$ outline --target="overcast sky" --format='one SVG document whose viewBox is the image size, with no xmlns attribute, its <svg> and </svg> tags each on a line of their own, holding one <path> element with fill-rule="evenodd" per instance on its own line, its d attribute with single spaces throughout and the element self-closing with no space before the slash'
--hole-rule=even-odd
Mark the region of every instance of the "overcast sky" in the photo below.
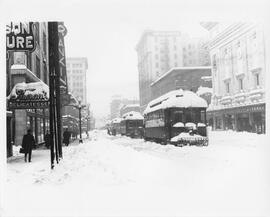
<svg viewBox="0 0 270 217">
<path fill-rule="evenodd" d="M 30 19 L 37 21 L 60 20 L 64 21 L 68 31 L 68 33 L 65 39 L 67 57 L 88 57 L 87 85 L 87 97 L 95 116 L 104 116 L 109 114 L 109 108 L 111 96 L 115 94 L 120 94 L 124 97 L 135 99 L 139 97 L 138 82 L 137 57 L 135 47 L 144 29 L 163 30 L 173 30 L 187 32 L 191 36 L 197 36 L 208 34 L 198 23 L 201 21 L 212 20 L 253 20 L 257 13 L 254 14 L 254 9 L 263 10 L 266 1 L 216 1 L 212 0 L 202 1 L 184 1 L 176 0 L 158 1 L 136 0 L 132 1 L 122 0 L 77 1 L 73 0 L 43 1 L 32 0 L 28 1 L 23 1 L 24 4 L 19 6 L 15 1 L 2 1 L 1 9 L 5 9 L 3 13 L 5 21 L 16 20 L 21 21 Z"/>
</svg>

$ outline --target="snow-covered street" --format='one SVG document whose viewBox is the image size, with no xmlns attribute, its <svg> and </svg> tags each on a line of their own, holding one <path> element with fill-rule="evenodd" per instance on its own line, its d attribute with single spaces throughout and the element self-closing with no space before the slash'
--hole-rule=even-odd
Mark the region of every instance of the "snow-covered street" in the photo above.
<svg viewBox="0 0 270 217">
<path fill-rule="evenodd" d="M 22 157 L 7 163 L 7 182 L 4 207 L 6 216 L 160 216 L 267 216 L 270 212 L 269 206 L 270 198 L 270 172 L 269 147 L 266 140 L 266 135 L 259 135 L 251 133 L 240 133 L 228 131 L 210 132 L 210 144 L 206 147 L 186 146 L 181 148 L 170 145 L 162 145 L 151 142 L 145 142 L 141 139 L 134 139 L 118 136 L 109 136 L 103 131 L 93 131 L 89 140 L 85 139 L 83 144 L 75 144 L 63 148 L 64 157 L 54 170 L 50 170 L 50 155 L 49 150 L 37 150 L 33 151 L 32 163 L 25 163 Z"/>
</svg>

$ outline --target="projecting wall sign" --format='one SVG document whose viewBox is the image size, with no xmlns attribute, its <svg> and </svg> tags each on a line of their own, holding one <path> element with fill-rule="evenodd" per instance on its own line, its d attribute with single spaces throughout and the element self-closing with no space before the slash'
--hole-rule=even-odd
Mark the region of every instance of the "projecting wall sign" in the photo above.
<svg viewBox="0 0 270 217">
<path fill-rule="evenodd" d="M 20 23 L 11 22 L 10 24 L 6 25 L 6 50 L 9 51 L 31 51 L 31 52 L 35 50 L 34 30 L 34 23 L 32 22 L 24 23 L 18 22 Z"/>
</svg>

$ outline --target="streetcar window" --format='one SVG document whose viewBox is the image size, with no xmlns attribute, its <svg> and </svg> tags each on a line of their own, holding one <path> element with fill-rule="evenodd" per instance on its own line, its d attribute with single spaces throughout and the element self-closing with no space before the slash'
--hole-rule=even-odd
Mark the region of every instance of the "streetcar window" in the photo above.
<svg viewBox="0 0 270 217">
<path fill-rule="evenodd" d="M 192 122 L 192 111 L 190 109 L 186 109 L 185 114 L 185 122 L 187 123 L 188 122 Z"/>
<path fill-rule="evenodd" d="M 132 121 L 133 122 L 129 122 L 128 125 L 130 127 L 134 127 L 135 123 Z"/>
<path fill-rule="evenodd" d="M 181 111 L 174 111 L 173 123 L 182 122 L 183 122 L 183 112 Z"/>
<path fill-rule="evenodd" d="M 201 118 L 200 122 L 205 123 L 206 123 L 205 116 L 205 112 L 207 111 L 201 110 Z"/>
</svg>

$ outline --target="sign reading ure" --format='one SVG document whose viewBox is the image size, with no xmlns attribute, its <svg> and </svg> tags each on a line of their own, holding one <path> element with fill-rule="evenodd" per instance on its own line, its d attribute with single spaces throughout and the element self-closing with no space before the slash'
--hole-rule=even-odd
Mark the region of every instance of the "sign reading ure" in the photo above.
<svg viewBox="0 0 270 217">
<path fill-rule="evenodd" d="M 12 22 L 7 25 L 6 26 L 6 50 L 9 51 L 34 51 L 35 49 L 34 30 L 33 32 L 34 23 L 32 22 L 24 22 L 26 23 L 21 22 L 15 23 L 17 22 Z"/>
</svg>

